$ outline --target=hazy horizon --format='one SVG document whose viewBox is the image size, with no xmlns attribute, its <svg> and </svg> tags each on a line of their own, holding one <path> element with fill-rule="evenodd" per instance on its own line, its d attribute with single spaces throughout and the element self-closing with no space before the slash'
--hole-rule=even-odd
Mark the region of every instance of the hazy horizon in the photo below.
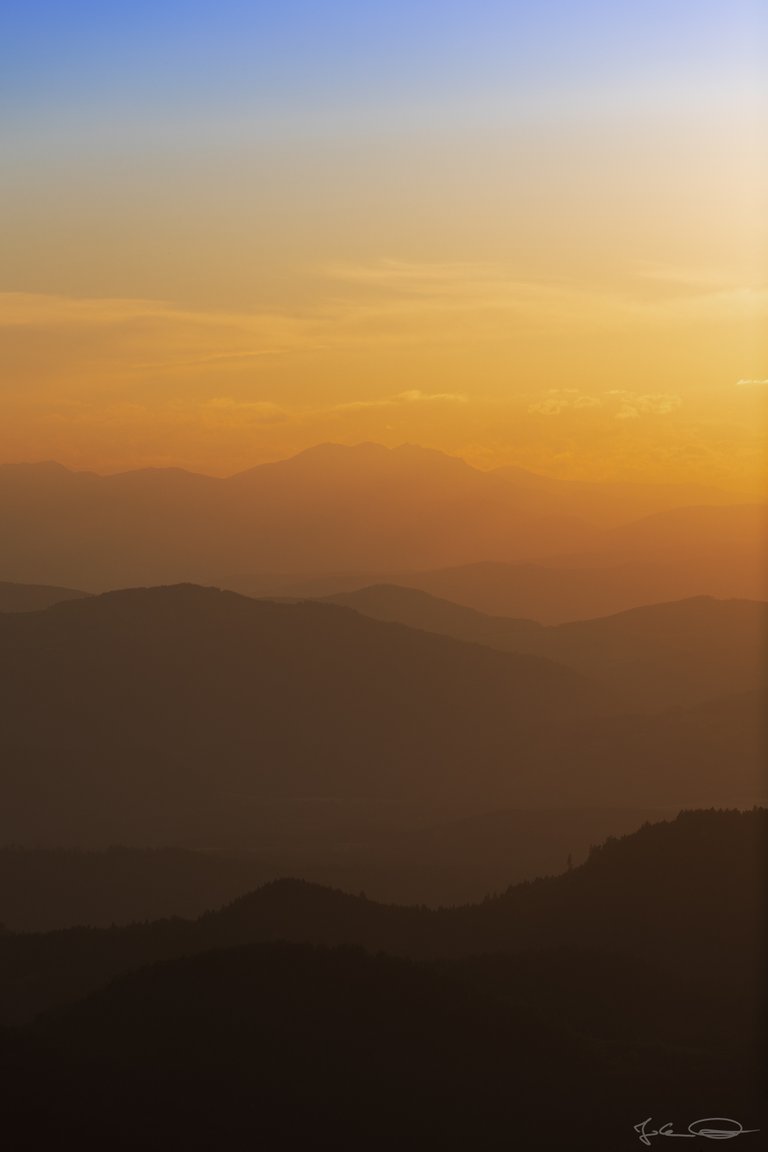
<svg viewBox="0 0 768 1152">
<path fill-rule="evenodd" d="M 764 1132 L 768 713 L 768 9 L 761 0 L 389 1 L 134 0 L 129 4 L 39 0 L 5 7 L 0 45 L 0 1058 L 6 1085 L 1 1132 L 15 1146 L 107 1152 L 335 1147 L 341 1152 L 622 1151 L 663 1137 L 733 1138 L 748 1152 Z"/>
<path fill-rule="evenodd" d="M 474 470 L 502 476 L 507 472 L 579 486 L 615 486 L 619 490 L 636 487 L 661 488 L 733 496 L 733 503 L 752 501 L 759 502 L 768 501 L 768 477 L 760 477 L 754 488 L 722 487 L 706 480 L 652 478 L 648 479 L 622 477 L 612 474 L 568 476 L 543 467 L 536 468 L 521 464 L 516 457 L 490 464 L 487 460 L 473 461 L 458 451 L 450 451 L 406 440 L 388 445 L 377 439 L 348 441 L 328 440 L 312 443 L 285 454 L 257 460 L 236 471 L 206 471 L 171 463 L 138 465 L 128 468 L 90 468 L 83 465 L 67 464 L 56 458 L 24 458 L 0 460 L 0 467 L 37 467 L 55 465 L 72 472 L 84 472 L 104 476 L 117 476 L 136 471 L 182 471 L 212 479 L 229 479 L 263 466 L 282 463 L 329 449 L 340 449 L 355 452 L 373 449 L 393 453 L 408 451 L 447 457 L 465 464 Z"/>
</svg>

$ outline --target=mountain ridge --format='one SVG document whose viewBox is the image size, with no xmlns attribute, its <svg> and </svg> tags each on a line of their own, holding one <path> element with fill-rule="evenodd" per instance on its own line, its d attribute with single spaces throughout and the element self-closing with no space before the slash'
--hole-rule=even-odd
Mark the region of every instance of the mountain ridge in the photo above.
<svg viewBox="0 0 768 1152">
<path fill-rule="evenodd" d="M 19 583 L 41 583 L 99 591 L 112 587 L 191 581 L 226 572 L 292 572 L 299 579 L 322 572 L 361 571 L 387 573 L 437 569 L 493 559 L 509 563 L 538 562 L 542 557 L 587 556 L 604 547 L 605 518 L 597 504 L 567 502 L 560 490 L 548 492 L 477 469 L 460 458 L 409 444 L 391 450 L 375 443 L 353 447 L 328 444 L 227 477 L 211 477 L 179 469 L 148 468 L 107 475 L 73 471 L 54 464 L 0 466 L 0 530 L 5 544 L 0 578 Z M 752 544 L 740 544 L 746 563 Z M 629 506 L 618 517 L 628 520 Z M 692 587 L 688 592 L 717 590 Z M 672 504 L 681 495 L 669 493 Z M 742 535 L 753 530 L 745 523 Z"/>
<path fill-rule="evenodd" d="M 768 604 L 764 602 L 701 596 L 629 609 L 604 617 L 546 625 L 531 620 L 492 616 L 412 588 L 395 585 L 376 585 L 325 599 L 382 620 L 398 621 L 412 627 L 444 634 L 509 651 L 528 652 L 542 655 L 620 688 L 637 707 L 660 707 L 689 703 L 734 691 L 754 688 L 765 681 L 768 660 Z"/>
<path fill-rule="evenodd" d="M 762 870 L 768 836 L 768 809 L 756 808 L 751 811 L 682 811 L 674 820 L 646 824 L 636 832 L 596 846 L 585 863 L 565 873 L 517 885 L 478 904 L 436 909 L 390 905 L 293 878 L 274 881 L 194 920 L 173 919 L 108 929 L 70 929 L 53 933 L 0 935 L 0 969 L 5 977 L 0 992 L 0 1019 L 18 1021 L 54 1004 L 74 1000 L 131 967 L 210 950 L 278 940 L 327 946 L 349 945 L 418 959 L 459 958 L 482 954 L 517 954 L 533 949 L 591 946 L 657 965 L 668 972 L 719 975 L 723 968 L 753 982 L 762 970 L 764 943 L 761 932 Z M 68 959 L 79 952 L 83 958 L 79 968 Z M 702 954 L 701 933 L 706 934 L 706 952 Z M 718 931 L 706 931 L 703 924 L 715 924 Z"/>
<path fill-rule="evenodd" d="M 543 807 L 557 794 L 566 805 L 645 806 L 720 803 L 760 798 L 760 694 L 756 691 L 655 715 L 629 714 L 612 687 L 542 657 L 511 653 L 366 618 L 350 609 L 319 603 L 276 604 L 209 588 L 183 586 L 114 592 L 29 613 L 0 614 L 0 639 L 6 658 L 0 670 L 0 751 L 4 759 L 5 801 L 0 817 L 0 840 L 91 845 L 119 842 L 151 844 L 174 842 L 233 847 L 251 844 L 250 813 L 268 801 L 364 799 L 366 803 L 455 804 L 489 807 Z"/>
</svg>

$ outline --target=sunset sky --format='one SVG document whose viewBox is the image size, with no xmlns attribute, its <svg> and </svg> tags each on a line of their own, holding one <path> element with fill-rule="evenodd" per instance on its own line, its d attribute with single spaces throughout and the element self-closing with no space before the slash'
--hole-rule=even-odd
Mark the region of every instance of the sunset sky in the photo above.
<svg viewBox="0 0 768 1152">
<path fill-rule="evenodd" d="M 73 467 L 103 470 L 173 464 L 222 475 L 326 441 L 416 442 L 464 456 L 482 468 L 510 462 L 565 477 L 703 480 L 753 494 L 764 484 L 768 398 L 768 89 L 764 69 L 768 9 L 761 0 L 654 0 L 632 5 L 600 0 L 359 1 L 159 0 L 124 3 L 30 0 L 5 12 L 0 40 L 0 209 L 0 462 L 54 458 Z"/>
</svg>

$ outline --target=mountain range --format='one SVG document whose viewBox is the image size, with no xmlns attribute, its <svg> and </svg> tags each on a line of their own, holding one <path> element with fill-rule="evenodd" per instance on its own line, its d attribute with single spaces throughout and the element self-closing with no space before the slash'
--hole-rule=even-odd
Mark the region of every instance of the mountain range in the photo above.
<svg viewBox="0 0 768 1152">
<path fill-rule="evenodd" d="M 284 807 L 318 811 L 351 803 L 350 812 L 402 805 L 470 813 L 510 807 L 599 806 L 630 808 L 752 804 L 764 794 L 762 694 L 758 687 L 644 716 L 606 676 L 602 682 L 542 656 L 503 651 L 368 618 L 334 604 L 265 602 L 207 588 L 180 586 L 129 590 L 58 604 L 42 612 L 0 614 L 0 717 L 5 796 L 0 821 L 0 842 L 95 846 L 117 843 L 253 847 L 253 834 Z M 703 649 L 693 642 L 690 659 Z"/>
<path fill-rule="evenodd" d="M 654 601 L 703 594 L 760 599 L 766 595 L 764 552 L 766 506 L 738 503 L 739 496 L 687 487 L 570 485 L 519 472 L 483 472 L 452 456 L 408 445 L 392 450 L 371 443 L 350 447 L 328 444 L 221 480 L 173 469 L 149 469 L 108 476 L 70 471 L 55 463 L 0 466 L 0 534 L 4 542 L 0 576 L 8 582 L 48 584 L 96 591 L 124 586 L 188 581 L 217 583 L 241 591 L 272 595 L 315 594 L 306 587 L 321 578 L 328 594 L 383 580 L 413 586 L 489 611 L 551 621 L 605 613 Z M 476 594 L 486 577 L 460 569 L 480 564 L 513 565 L 496 576 L 505 586 L 503 608 L 486 586 L 478 603 Z M 523 602 L 526 581 L 542 588 L 538 601 Z M 523 566 L 537 562 L 532 574 Z"/>
<path fill-rule="evenodd" d="M 762 863 L 765 858 L 768 814 L 764 808 L 750 811 L 684 811 L 674 820 L 647 824 L 630 836 L 610 839 L 593 849 L 585 863 L 560 875 L 519 885 L 481 903 L 434 910 L 381 904 L 365 898 L 296 880 L 283 880 L 268 884 L 195 920 L 172 919 L 103 930 L 77 928 L 50 934 L 0 934 L 0 1022 L 19 1022 L 57 1004 L 72 1002 L 130 969 L 168 959 L 259 942 L 294 941 L 326 946 L 355 945 L 371 951 L 425 959 L 518 954 L 532 950 L 590 948 L 654 965 L 682 977 L 721 981 L 727 971 L 734 998 L 749 984 L 754 993 L 761 976 L 764 957 Z"/>
<path fill-rule="evenodd" d="M 501 652 L 368 619 L 335 605 L 264 603 L 214 589 L 184 586 L 119 592 L 59 604 L 41 613 L 0 614 L 0 639 L 6 659 L 0 671 L 0 708 L 6 791 L 0 838 L 29 841 L 58 829 L 58 843 L 92 843 L 89 826 L 113 843 L 134 817 L 146 836 L 152 828 L 215 826 L 219 809 L 237 821 L 266 797 L 335 797 L 424 800 L 429 797 L 480 797 L 489 783 L 502 777 L 527 734 L 554 720 L 604 710 L 611 695 L 572 671 L 536 657 Z"/>
<path fill-rule="evenodd" d="M 249 813 L 250 847 L 248 851 L 208 851 L 178 847 L 145 848 L 121 846 L 93 849 L 7 845 L 0 848 L 0 922 L 13 931 L 45 931 L 81 925 L 104 926 L 174 916 L 193 917 L 244 894 L 265 882 L 288 876 L 367 895 L 378 901 L 437 906 L 477 901 L 514 883 L 556 873 L 585 861 L 592 846 L 611 836 L 626 834 L 669 813 L 660 808 L 576 808 L 504 809 L 461 815 L 448 811 L 440 818 L 439 804 L 385 806 L 358 801 L 282 803 L 274 800 Z"/>
<path fill-rule="evenodd" d="M 395 585 L 380 585 L 330 597 L 331 601 L 376 619 L 394 622 L 507 651 L 540 655 L 601 681 L 622 692 L 628 709 L 660 709 L 759 688 L 765 679 L 768 644 L 768 603 L 700 597 L 671 603 L 650 605 L 601 618 L 547 626 L 528 620 L 492 616 L 432 596 L 424 592 Z"/>
</svg>

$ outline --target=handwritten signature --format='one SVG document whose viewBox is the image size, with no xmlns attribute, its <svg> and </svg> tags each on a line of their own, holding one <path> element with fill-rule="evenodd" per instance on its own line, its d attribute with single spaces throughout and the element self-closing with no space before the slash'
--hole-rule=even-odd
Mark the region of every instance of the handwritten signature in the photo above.
<svg viewBox="0 0 768 1152">
<path fill-rule="evenodd" d="M 684 1138 L 730 1139 L 743 1134 L 758 1132 L 758 1129 L 744 1129 L 740 1123 L 731 1119 L 720 1117 L 713 1117 L 695 1121 L 688 1125 L 687 1132 L 672 1132 L 672 1122 L 668 1122 L 656 1129 L 649 1129 L 648 1125 L 653 1121 L 651 1116 L 644 1121 L 634 1126 L 634 1130 L 638 1132 L 640 1141 L 646 1145 L 650 1145 L 650 1138 L 657 1136 Z"/>
</svg>

